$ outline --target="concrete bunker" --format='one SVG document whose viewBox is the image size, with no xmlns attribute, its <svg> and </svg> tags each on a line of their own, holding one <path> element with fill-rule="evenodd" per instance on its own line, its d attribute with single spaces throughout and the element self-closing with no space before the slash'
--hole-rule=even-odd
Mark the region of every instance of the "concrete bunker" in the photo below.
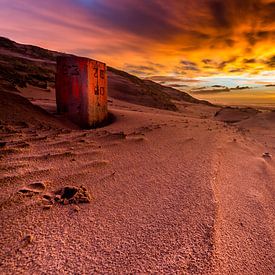
<svg viewBox="0 0 275 275">
<path fill-rule="evenodd" d="M 59 56 L 57 60 L 56 89 L 57 112 L 60 114 L 65 114 L 75 123 L 84 128 L 93 128 L 105 123 L 108 117 L 107 98 L 107 75 L 106 64 L 98 61 L 86 58 L 74 56 Z"/>
</svg>

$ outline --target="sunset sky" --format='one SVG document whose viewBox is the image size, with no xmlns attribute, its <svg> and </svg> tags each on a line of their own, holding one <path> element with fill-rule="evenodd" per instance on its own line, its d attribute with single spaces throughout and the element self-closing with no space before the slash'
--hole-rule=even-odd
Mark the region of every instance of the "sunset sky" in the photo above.
<svg viewBox="0 0 275 275">
<path fill-rule="evenodd" d="M 31 0 L 0 0 L 0 35 L 22 43 L 33 44 L 55 50 L 72 53 L 97 59 L 105 62 L 109 65 L 129 72 L 142 77 L 147 77 L 163 83 L 172 83 L 179 86 L 205 82 L 223 84 L 228 86 L 262 84 L 275 83 L 275 0 L 124 0 L 49 0 L 45 1 Z"/>
</svg>

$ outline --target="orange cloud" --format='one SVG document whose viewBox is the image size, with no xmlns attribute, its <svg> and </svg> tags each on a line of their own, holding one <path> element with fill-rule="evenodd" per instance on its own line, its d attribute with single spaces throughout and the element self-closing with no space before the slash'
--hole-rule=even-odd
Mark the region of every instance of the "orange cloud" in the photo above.
<svg viewBox="0 0 275 275">
<path fill-rule="evenodd" d="M 32 0 L 18 1 L 1 0 L 0 25 L 1 34 L 21 42 L 35 44 L 56 50 L 70 52 L 102 60 L 111 65 L 145 77 L 160 76 L 168 76 L 180 78 L 207 77 L 222 75 L 234 76 L 239 75 L 253 76 L 268 72 L 274 72 L 275 40 L 275 0 L 176 0 L 168 2 L 163 0 L 90 0 L 80 0 L 38 1 Z"/>
</svg>

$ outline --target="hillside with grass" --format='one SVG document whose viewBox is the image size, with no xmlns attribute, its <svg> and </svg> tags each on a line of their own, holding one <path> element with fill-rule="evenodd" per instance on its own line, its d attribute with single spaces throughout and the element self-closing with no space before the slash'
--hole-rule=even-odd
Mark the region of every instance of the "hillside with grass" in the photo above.
<svg viewBox="0 0 275 275">
<path fill-rule="evenodd" d="M 36 46 L 19 44 L 4 37 L 0 37 L 0 90 L 18 92 L 22 89 L 30 86 L 50 91 L 51 89 L 55 89 L 56 57 L 62 55 L 68 55 L 68 54 L 47 50 Z M 109 97 L 145 106 L 176 111 L 177 107 L 174 101 L 184 101 L 192 103 L 208 103 L 196 99 L 188 94 L 169 87 L 166 87 L 149 80 L 144 80 L 125 72 L 108 66 L 108 93 Z"/>
</svg>

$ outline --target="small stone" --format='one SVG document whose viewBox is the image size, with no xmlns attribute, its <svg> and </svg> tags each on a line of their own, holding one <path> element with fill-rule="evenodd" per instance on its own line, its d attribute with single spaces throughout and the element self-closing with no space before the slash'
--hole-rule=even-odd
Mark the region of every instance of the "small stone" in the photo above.
<svg viewBox="0 0 275 275">
<path fill-rule="evenodd" d="M 33 242 L 34 236 L 31 234 L 29 234 L 25 236 L 22 241 L 24 243 L 23 246 L 27 246 L 29 244 Z"/>
</svg>

